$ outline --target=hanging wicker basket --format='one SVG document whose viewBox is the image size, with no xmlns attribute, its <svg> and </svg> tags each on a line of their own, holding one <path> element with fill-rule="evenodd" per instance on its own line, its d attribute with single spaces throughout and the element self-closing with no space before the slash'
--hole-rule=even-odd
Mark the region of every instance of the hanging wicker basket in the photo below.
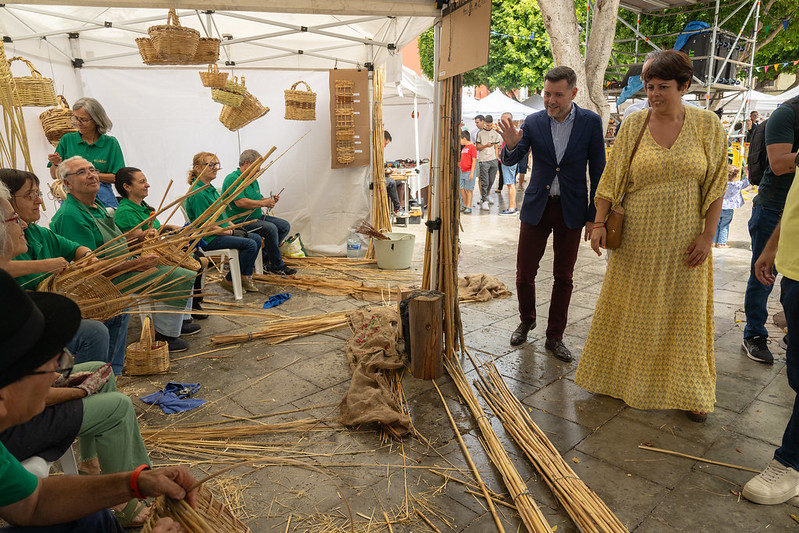
<svg viewBox="0 0 799 533">
<path fill-rule="evenodd" d="M 167 24 L 163 25 L 152 26 L 148 30 L 155 51 L 161 59 L 171 63 L 184 64 L 192 63 L 196 54 L 200 37 L 199 32 L 195 29 L 181 26 L 175 9 L 171 8 L 168 13 Z"/>
<path fill-rule="evenodd" d="M 167 341 L 154 341 L 154 330 L 149 315 L 143 321 L 140 341 L 131 343 L 127 348 L 123 373 L 127 375 L 148 375 L 162 373 L 169 369 L 169 351 Z"/>
<path fill-rule="evenodd" d="M 200 71 L 199 75 L 202 81 L 203 86 L 213 88 L 225 88 L 228 75 L 228 72 L 220 72 L 216 63 L 208 64 L 207 72 Z"/>
<path fill-rule="evenodd" d="M 62 95 L 57 95 L 58 106 L 54 108 L 44 111 L 39 117 L 45 134 L 51 145 L 57 146 L 60 139 L 64 134 L 77 131 L 77 128 L 71 123 L 72 112 L 66 100 Z"/>
<path fill-rule="evenodd" d="M 306 81 L 298 81 L 292 85 L 290 90 L 285 90 L 285 113 L 284 118 L 287 120 L 315 120 L 316 93 L 312 92 Z M 297 90 L 298 84 L 304 84 L 307 90 L 303 91 Z"/>
<path fill-rule="evenodd" d="M 162 65 L 169 64 L 169 62 L 161 58 L 156 51 L 150 38 L 146 37 L 140 37 L 135 40 L 139 49 L 140 54 L 144 63 L 148 65 Z"/>
<path fill-rule="evenodd" d="M 106 277 L 97 275 L 87 277 L 78 283 L 72 280 L 66 281 L 58 276 L 54 275 L 42 281 L 37 287 L 38 291 L 58 293 L 68 297 L 77 303 L 84 319 L 93 319 L 104 322 L 119 314 L 127 308 L 129 303 L 122 295 L 115 285 Z"/>
<path fill-rule="evenodd" d="M 215 63 L 219 60 L 219 56 L 221 40 L 217 38 L 205 38 L 201 37 L 199 39 L 197 48 L 192 62 L 195 64 Z"/>
<path fill-rule="evenodd" d="M 247 92 L 245 85 L 245 78 L 241 77 L 241 83 L 238 82 L 238 78 L 233 76 L 226 81 L 224 88 L 213 88 L 211 92 L 213 101 L 232 107 L 237 107 L 241 105 Z"/>
<path fill-rule="evenodd" d="M 151 533 L 157 521 L 162 518 L 168 517 L 180 523 L 186 531 L 194 533 L 252 533 L 251 529 L 237 518 L 224 504 L 215 499 L 209 489 L 202 484 L 198 491 L 196 508 L 192 508 L 183 500 L 171 500 L 162 495 L 154 500 L 148 520 L 142 529 L 142 533 Z"/>
<path fill-rule="evenodd" d="M 242 103 L 237 107 L 227 106 L 223 106 L 219 119 L 224 126 L 231 131 L 236 131 L 241 128 L 262 117 L 269 112 L 269 108 L 264 106 L 250 93 L 246 91 Z"/>
<path fill-rule="evenodd" d="M 30 71 L 30 76 L 12 77 L 12 85 L 15 105 L 33 107 L 47 107 L 56 106 L 57 102 L 55 93 L 53 80 L 45 77 L 35 68 L 31 62 L 24 58 L 20 57 L 13 57 L 8 62 L 9 67 L 15 61 L 20 61 L 25 63 Z"/>
</svg>

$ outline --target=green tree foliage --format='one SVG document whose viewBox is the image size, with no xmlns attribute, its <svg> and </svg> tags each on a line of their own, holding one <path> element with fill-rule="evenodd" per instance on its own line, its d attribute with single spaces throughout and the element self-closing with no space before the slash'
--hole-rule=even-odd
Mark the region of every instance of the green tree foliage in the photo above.
<svg viewBox="0 0 799 533">
<path fill-rule="evenodd" d="M 534 88 L 542 86 L 544 73 L 552 67 L 552 56 L 536 0 L 492 0 L 492 12 L 491 31 L 488 64 L 463 74 L 463 86 L 478 85 L 485 85 L 491 90 L 497 88 L 506 91 L 523 87 Z M 422 70 L 427 77 L 433 79 L 433 28 L 420 35 L 419 48 Z"/>
<path fill-rule="evenodd" d="M 774 0 L 761 3 L 760 21 L 754 62 L 755 66 L 780 64 L 777 73 L 772 67 L 767 71 L 761 69 L 754 73 L 759 80 L 775 78 L 781 72 L 796 72 L 799 65 L 793 65 L 793 61 L 799 59 L 799 3 L 795 0 Z M 673 48 L 677 34 L 689 21 L 701 21 L 712 25 L 714 20 L 715 2 L 691 8 L 664 10 L 657 13 L 641 15 L 640 33 L 651 37 L 651 41 L 661 48 Z M 747 17 L 754 2 L 750 0 L 735 0 L 721 3 L 718 21 L 722 21 L 740 7 L 739 11 L 723 24 L 723 29 L 736 34 L 742 29 L 744 35 L 752 35 L 754 28 L 754 12 L 747 23 Z M 616 54 L 616 61 L 621 64 L 634 62 L 634 58 L 629 53 L 634 52 L 634 42 L 617 43 L 613 50 L 623 52 Z M 617 23 L 616 40 L 634 39 L 634 32 L 622 23 Z M 623 9 L 618 15 L 635 28 L 637 14 Z M 644 54 L 653 49 L 647 44 L 639 40 L 639 52 Z M 741 61 L 748 61 L 751 53 L 751 48 L 742 54 Z M 787 28 L 783 28 L 783 21 L 788 21 Z M 739 77 L 745 77 L 746 73 L 741 71 Z M 783 63 L 789 63 L 785 68 Z"/>
</svg>

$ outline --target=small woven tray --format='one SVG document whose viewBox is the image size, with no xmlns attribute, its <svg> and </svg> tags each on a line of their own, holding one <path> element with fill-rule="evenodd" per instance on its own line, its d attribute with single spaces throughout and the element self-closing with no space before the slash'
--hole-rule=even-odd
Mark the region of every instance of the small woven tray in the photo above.
<svg viewBox="0 0 799 533">
<path fill-rule="evenodd" d="M 161 518 L 168 517 L 180 523 L 185 530 L 194 533 L 252 533 L 251 529 L 237 518 L 226 506 L 215 499 L 209 490 L 202 484 L 198 491 L 198 497 L 196 509 L 192 509 L 184 500 L 177 501 L 168 499 L 163 496 L 157 497 L 151 508 L 150 517 L 142 529 L 142 533 L 151 533 L 156 522 Z"/>
<path fill-rule="evenodd" d="M 158 25 L 147 28 L 155 51 L 161 59 L 173 63 L 192 63 L 198 48 L 200 35 L 196 29 L 181 26 L 175 9 L 170 7 L 166 25 Z"/>
<path fill-rule="evenodd" d="M 9 67 L 15 61 L 20 61 L 25 63 L 30 71 L 30 76 L 12 77 L 12 84 L 14 100 L 14 105 L 33 107 L 49 107 L 58 105 L 54 89 L 54 83 L 52 79 L 44 77 L 33 65 L 29 60 L 18 56 L 11 58 L 8 62 Z"/>
<path fill-rule="evenodd" d="M 298 81 L 291 86 L 291 89 L 284 91 L 285 99 L 285 113 L 284 118 L 287 120 L 315 120 L 316 93 L 312 92 L 306 81 Z M 295 90 L 299 84 L 304 84 L 307 90 L 305 91 Z"/>
<path fill-rule="evenodd" d="M 200 71 L 199 75 L 202 81 L 203 86 L 213 88 L 225 88 L 228 76 L 228 72 L 219 72 L 218 66 L 214 63 L 208 64 L 207 72 Z"/>
<path fill-rule="evenodd" d="M 58 95 L 57 98 L 58 103 L 57 107 L 44 111 L 39 117 L 46 137 L 53 146 L 57 146 L 60 139 L 64 134 L 77 131 L 77 128 L 71 123 L 72 112 L 66 100 L 62 95 Z"/>
<path fill-rule="evenodd" d="M 167 341 L 154 341 L 154 332 L 149 315 L 144 320 L 141 333 L 140 340 L 132 343 L 127 347 L 124 366 L 123 373 L 127 375 L 148 375 L 162 373 L 169 369 L 169 351 Z"/>
</svg>

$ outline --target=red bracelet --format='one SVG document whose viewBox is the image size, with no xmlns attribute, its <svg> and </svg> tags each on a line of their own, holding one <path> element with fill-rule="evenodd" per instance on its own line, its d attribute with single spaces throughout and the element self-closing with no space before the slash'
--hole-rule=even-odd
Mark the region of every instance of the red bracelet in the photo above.
<svg viewBox="0 0 799 533">
<path fill-rule="evenodd" d="M 138 483 L 138 479 L 142 471 L 150 469 L 150 466 L 146 464 L 142 464 L 135 469 L 132 474 L 129 482 L 130 488 L 134 498 L 142 500 L 147 498 L 139 490 Z"/>
</svg>

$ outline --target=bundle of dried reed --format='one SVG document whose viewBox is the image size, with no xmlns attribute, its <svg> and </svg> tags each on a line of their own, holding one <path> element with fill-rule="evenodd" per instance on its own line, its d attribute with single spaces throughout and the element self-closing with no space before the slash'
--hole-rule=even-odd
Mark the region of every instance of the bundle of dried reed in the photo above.
<svg viewBox="0 0 799 533">
<path fill-rule="evenodd" d="M 347 311 L 277 320 L 269 323 L 259 331 L 236 335 L 213 335 L 210 340 L 213 345 L 223 345 L 251 341 L 257 339 L 265 340 L 271 344 L 278 344 L 298 337 L 326 332 L 348 326 Z"/>
<path fill-rule="evenodd" d="M 390 300 L 395 299 L 399 296 L 398 284 L 387 282 L 385 286 L 369 286 L 360 281 L 337 279 L 332 280 L 327 278 L 307 275 L 295 275 L 291 277 L 277 277 L 272 275 L 254 274 L 253 279 L 257 281 L 282 286 L 294 287 L 326 295 L 349 295 L 358 299 L 377 299 Z"/>
<path fill-rule="evenodd" d="M 364 235 L 368 237 L 373 238 L 380 240 L 388 240 L 388 237 L 379 231 L 366 220 L 362 220 L 358 226 L 354 228 L 355 232 Z"/>
<path fill-rule="evenodd" d="M 585 484 L 570 467 L 541 429 L 537 426 L 521 403 L 510 391 L 493 363 L 488 361 L 483 366 L 488 378 L 475 383 L 482 396 L 491 409 L 500 419 L 516 443 L 521 447 L 529 461 L 534 465 L 577 526 L 581 531 L 595 533 L 627 533 L 627 529 L 596 493 Z"/>
<path fill-rule="evenodd" d="M 382 109 L 384 78 L 384 66 L 374 70 L 373 82 L 372 129 L 372 173 L 373 179 L 371 225 L 380 230 L 391 232 L 391 214 L 388 197 L 385 185 L 384 132 Z M 367 249 L 366 257 L 374 258 L 374 247 L 371 239 Z"/>
</svg>

